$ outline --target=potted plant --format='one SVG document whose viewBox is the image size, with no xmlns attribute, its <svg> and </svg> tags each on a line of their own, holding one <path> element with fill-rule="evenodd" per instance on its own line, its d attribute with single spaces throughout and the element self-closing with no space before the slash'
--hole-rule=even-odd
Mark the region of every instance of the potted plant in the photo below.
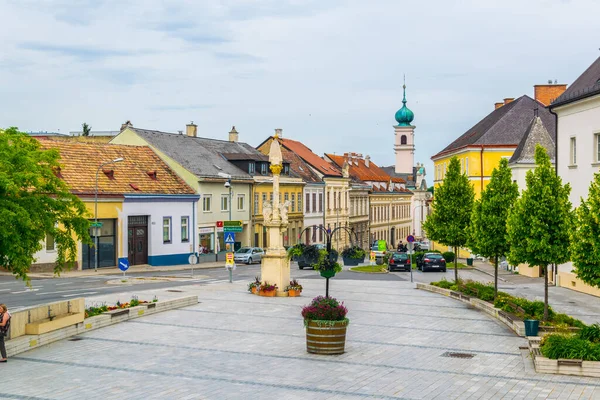
<svg viewBox="0 0 600 400">
<path fill-rule="evenodd" d="M 248 291 L 252 293 L 253 294 L 257 294 L 259 288 L 261 284 L 260 279 L 257 277 L 255 277 L 255 281 L 249 283 L 248 286 Z"/>
<path fill-rule="evenodd" d="M 302 286 L 300 285 L 296 279 L 295 279 L 291 281 L 290 282 L 288 286 L 286 286 L 285 291 L 288 292 L 288 296 L 291 297 L 295 297 L 299 296 L 302 290 Z"/>
<path fill-rule="evenodd" d="M 319 296 L 313 299 L 311 303 L 303 308 L 301 313 L 304 320 L 304 324 L 306 328 L 307 350 L 309 353 L 320 354 L 342 354 L 345 350 L 345 342 L 347 326 L 350 321 L 346 317 L 348 310 L 343 304 L 338 302 L 335 298 Z"/>
<path fill-rule="evenodd" d="M 326 250 L 322 250 L 319 252 L 319 256 L 315 263 L 312 264 L 313 269 L 319 271 L 322 277 L 329 278 L 333 277 L 337 273 L 342 271 L 342 267 L 337 261 L 338 255 L 337 251 L 333 250 L 328 254 Z"/>
<path fill-rule="evenodd" d="M 348 248 L 347 248 L 342 251 L 342 256 L 344 265 L 349 266 L 357 266 L 365 260 L 366 253 L 363 249 L 357 246 L 353 246 Z"/>
<path fill-rule="evenodd" d="M 260 285 L 259 290 L 259 294 L 260 296 L 269 297 L 274 297 L 276 294 L 277 286 L 274 284 L 270 284 L 266 281 Z"/>
</svg>

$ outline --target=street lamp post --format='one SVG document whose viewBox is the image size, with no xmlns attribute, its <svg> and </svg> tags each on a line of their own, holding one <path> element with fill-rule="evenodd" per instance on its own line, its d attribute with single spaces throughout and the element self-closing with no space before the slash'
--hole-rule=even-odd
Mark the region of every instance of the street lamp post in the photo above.
<svg viewBox="0 0 600 400">
<path fill-rule="evenodd" d="M 94 233 L 94 240 L 95 244 L 94 249 L 94 269 L 97 273 L 98 259 L 98 230 L 97 232 L 98 226 L 98 177 L 100 169 L 104 166 L 110 164 L 124 161 L 124 158 L 120 157 L 110 161 L 106 162 L 100 165 L 96 171 L 95 188 L 95 210 Z"/>
</svg>

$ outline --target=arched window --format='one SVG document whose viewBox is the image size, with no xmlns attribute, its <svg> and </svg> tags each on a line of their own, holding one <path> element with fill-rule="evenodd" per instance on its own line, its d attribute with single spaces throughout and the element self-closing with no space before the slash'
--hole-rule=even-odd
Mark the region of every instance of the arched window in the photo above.
<svg viewBox="0 0 600 400">
<path fill-rule="evenodd" d="M 406 145 L 407 143 L 407 137 L 406 135 L 402 135 L 401 138 L 401 145 Z"/>
</svg>

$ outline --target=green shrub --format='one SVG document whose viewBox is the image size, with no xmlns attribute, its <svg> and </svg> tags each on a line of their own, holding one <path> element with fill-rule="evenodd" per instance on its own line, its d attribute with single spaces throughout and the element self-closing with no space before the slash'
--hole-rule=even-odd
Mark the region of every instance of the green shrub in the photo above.
<svg viewBox="0 0 600 400">
<path fill-rule="evenodd" d="M 572 327 L 584 328 L 587 326 L 583 322 L 568 315 L 561 313 L 557 313 L 559 314 L 554 314 L 553 318 L 550 320 L 551 324 L 556 326 L 560 325 L 564 325 Z M 598 334 L 600 336 L 600 328 L 599 326 Z"/>
<path fill-rule="evenodd" d="M 600 345 L 580 338 L 576 336 L 556 335 L 550 335 L 545 337 L 540 348 L 541 353 L 546 357 L 552 359 L 580 359 L 588 361 L 600 361 Z"/>
<path fill-rule="evenodd" d="M 454 262 L 455 258 L 455 253 L 451 251 L 447 251 L 447 252 L 442 253 L 443 258 L 449 263 Z"/>
<path fill-rule="evenodd" d="M 580 327 L 582 328 L 580 332 L 579 331 L 579 336 L 581 339 L 591 341 L 589 342 L 600 344 L 600 324 L 597 323 L 589 326 Z"/>
<path fill-rule="evenodd" d="M 453 282 L 447 281 L 444 277 L 441 281 L 435 282 L 431 282 L 431 285 L 446 289 L 450 289 L 454 284 Z"/>
</svg>

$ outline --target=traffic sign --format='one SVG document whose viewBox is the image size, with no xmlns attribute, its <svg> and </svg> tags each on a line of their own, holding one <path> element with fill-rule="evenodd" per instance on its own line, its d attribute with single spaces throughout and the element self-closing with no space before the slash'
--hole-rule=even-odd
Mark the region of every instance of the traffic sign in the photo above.
<svg viewBox="0 0 600 400">
<path fill-rule="evenodd" d="M 242 227 L 242 221 L 223 221 L 223 226 L 224 228 L 229 227 Z"/>
<path fill-rule="evenodd" d="M 227 254 L 226 252 L 226 265 L 229 266 L 233 266 L 234 264 L 234 254 L 232 252 L 228 252 Z"/>
<path fill-rule="evenodd" d="M 242 232 L 243 230 L 244 229 L 240 226 L 224 226 L 223 229 L 224 232 Z"/>
<path fill-rule="evenodd" d="M 230 232 L 226 232 L 225 235 L 225 243 L 234 244 L 235 242 L 235 233 Z"/>
<path fill-rule="evenodd" d="M 415 241 L 415 237 L 412 235 L 408 235 L 406 239 L 408 241 L 406 242 L 413 243 Z"/>
<path fill-rule="evenodd" d="M 198 263 L 198 258 L 196 254 L 190 254 L 190 257 L 189 255 L 188 260 L 189 264 L 194 265 Z"/>
<path fill-rule="evenodd" d="M 373 251 L 371 251 L 370 254 L 370 262 L 375 262 L 376 260 L 376 253 Z"/>
<path fill-rule="evenodd" d="M 130 266 L 129 264 L 128 257 L 118 258 L 118 266 L 120 270 L 124 272 L 128 270 Z"/>
<path fill-rule="evenodd" d="M 102 227 L 103 223 L 104 222 L 91 222 L 90 225 L 90 227 Z"/>
<path fill-rule="evenodd" d="M 223 221 L 218 221 L 217 220 L 216 225 L 218 228 L 222 228 L 223 226 Z"/>
</svg>

